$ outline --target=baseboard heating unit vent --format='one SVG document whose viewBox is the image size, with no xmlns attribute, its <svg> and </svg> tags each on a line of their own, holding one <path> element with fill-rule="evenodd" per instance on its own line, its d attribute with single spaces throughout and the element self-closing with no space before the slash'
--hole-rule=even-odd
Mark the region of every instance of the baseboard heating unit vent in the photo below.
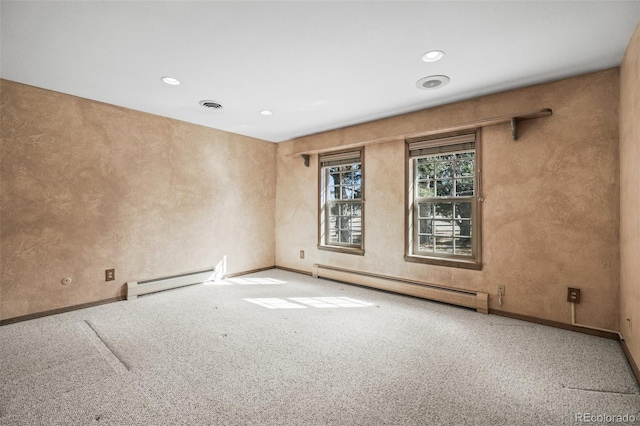
<svg viewBox="0 0 640 426">
<path fill-rule="evenodd" d="M 364 272 L 333 267 L 325 265 L 315 264 L 312 270 L 312 275 L 317 278 L 319 277 L 398 293 L 475 309 L 481 313 L 488 314 L 488 294 L 474 291 L 449 288 L 415 281 Z"/>
<path fill-rule="evenodd" d="M 211 268 L 205 270 L 190 272 L 177 275 L 134 282 L 126 282 L 127 292 L 126 300 L 135 299 L 137 296 L 161 291 L 209 281 L 214 281 L 216 277 L 216 268 Z"/>
</svg>

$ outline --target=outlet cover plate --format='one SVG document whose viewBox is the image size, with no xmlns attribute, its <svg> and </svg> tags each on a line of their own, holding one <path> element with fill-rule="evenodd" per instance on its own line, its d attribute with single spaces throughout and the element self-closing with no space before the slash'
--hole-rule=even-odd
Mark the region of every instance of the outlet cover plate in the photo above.
<svg viewBox="0 0 640 426">
<path fill-rule="evenodd" d="M 576 288 L 568 288 L 567 301 L 570 302 L 578 304 L 580 303 L 580 289 Z"/>
<path fill-rule="evenodd" d="M 105 270 L 105 281 L 114 281 L 115 279 L 115 269 L 109 269 Z"/>
</svg>

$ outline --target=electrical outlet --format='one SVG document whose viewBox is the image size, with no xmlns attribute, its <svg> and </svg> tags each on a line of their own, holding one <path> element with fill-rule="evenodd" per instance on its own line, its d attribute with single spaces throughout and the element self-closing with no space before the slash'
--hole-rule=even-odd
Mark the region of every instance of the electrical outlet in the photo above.
<svg viewBox="0 0 640 426">
<path fill-rule="evenodd" d="M 498 302 L 500 306 L 502 306 L 504 302 L 505 288 L 505 286 L 503 285 L 499 285 L 498 288 Z"/>
<path fill-rule="evenodd" d="M 115 279 L 115 269 L 109 269 L 105 270 L 105 281 L 114 281 Z"/>
<path fill-rule="evenodd" d="M 300 259 L 304 259 L 305 258 L 305 254 L 304 250 L 300 250 L 299 255 Z"/>
<path fill-rule="evenodd" d="M 568 288 L 568 290 L 567 301 L 572 303 L 579 304 L 580 302 L 580 289 L 576 288 Z"/>
</svg>

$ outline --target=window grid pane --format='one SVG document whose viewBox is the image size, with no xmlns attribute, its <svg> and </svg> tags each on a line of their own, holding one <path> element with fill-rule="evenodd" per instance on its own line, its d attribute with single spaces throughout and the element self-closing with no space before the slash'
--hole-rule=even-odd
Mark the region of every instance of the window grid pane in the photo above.
<svg viewBox="0 0 640 426">
<path fill-rule="evenodd" d="M 459 153 L 427 156 L 413 159 L 414 183 L 414 201 L 416 206 L 414 234 L 417 241 L 416 248 L 418 252 L 469 257 L 473 257 L 472 226 L 472 208 L 475 195 L 475 151 Z"/>
<path fill-rule="evenodd" d="M 360 164 L 352 164 L 330 167 L 326 169 L 327 203 L 326 213 L 327 217 L 327 226 L 325 244 L 342 245 L 360 245 L 362 240 L 362 220 L 361 216 L 362 208 L 361 204 L 362 190 L 362 173 Z"/>
<path fill-rule="evenodd" d="M 363 233 L 363 184 L 362 151 L 353 157 L 340 157 L 340 153 L 329 156 L 320 156 L 321 184 L 320 197 L 321 209 L 319 242 L 321 246 L 362 249 Z"/>
<path fill-rule="evenodd" d="M 361 202 L 350 202 L 346 203 L 341 201 L 333 201 L 329 203 L 328 214 L 329 218 L 328 223 L 328 238 L 329 242 L 351 245 L 357 245 L 361 243 L 362 233 Z"/>
<path fill-rule="evenodd" d="M 338 200 L 361 199 L 362 193 L 362 176 L 359 163 L 358 165 L 346 165 L 327 168 L 326 181 L 327 192 L 329 200 Z"/>
</svg>

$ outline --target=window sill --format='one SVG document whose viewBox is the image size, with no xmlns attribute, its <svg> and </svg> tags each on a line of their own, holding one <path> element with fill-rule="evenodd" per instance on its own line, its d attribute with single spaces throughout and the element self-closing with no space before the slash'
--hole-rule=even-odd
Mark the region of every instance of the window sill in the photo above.
<svg viewBox="0 0 640 426">
<path fill-rule="evenodd" d="M 413 255 L 405 255 L 404 257 L 405 261 L 419 263 L 429 264 L 439 266 L 451 267 L 475 270 L 482 270 L 482 263 L 478 261 L 474 260 L 468 260 L 430 257 Z"/>
<path fill-rule="evenodd" d="M 318 245 L 318 249 L 322 250 L 335 252 L 349 254 L 364 256 L 364 250 L 360 248 L 350 247 L 336 246 Z"/>
</svg>

